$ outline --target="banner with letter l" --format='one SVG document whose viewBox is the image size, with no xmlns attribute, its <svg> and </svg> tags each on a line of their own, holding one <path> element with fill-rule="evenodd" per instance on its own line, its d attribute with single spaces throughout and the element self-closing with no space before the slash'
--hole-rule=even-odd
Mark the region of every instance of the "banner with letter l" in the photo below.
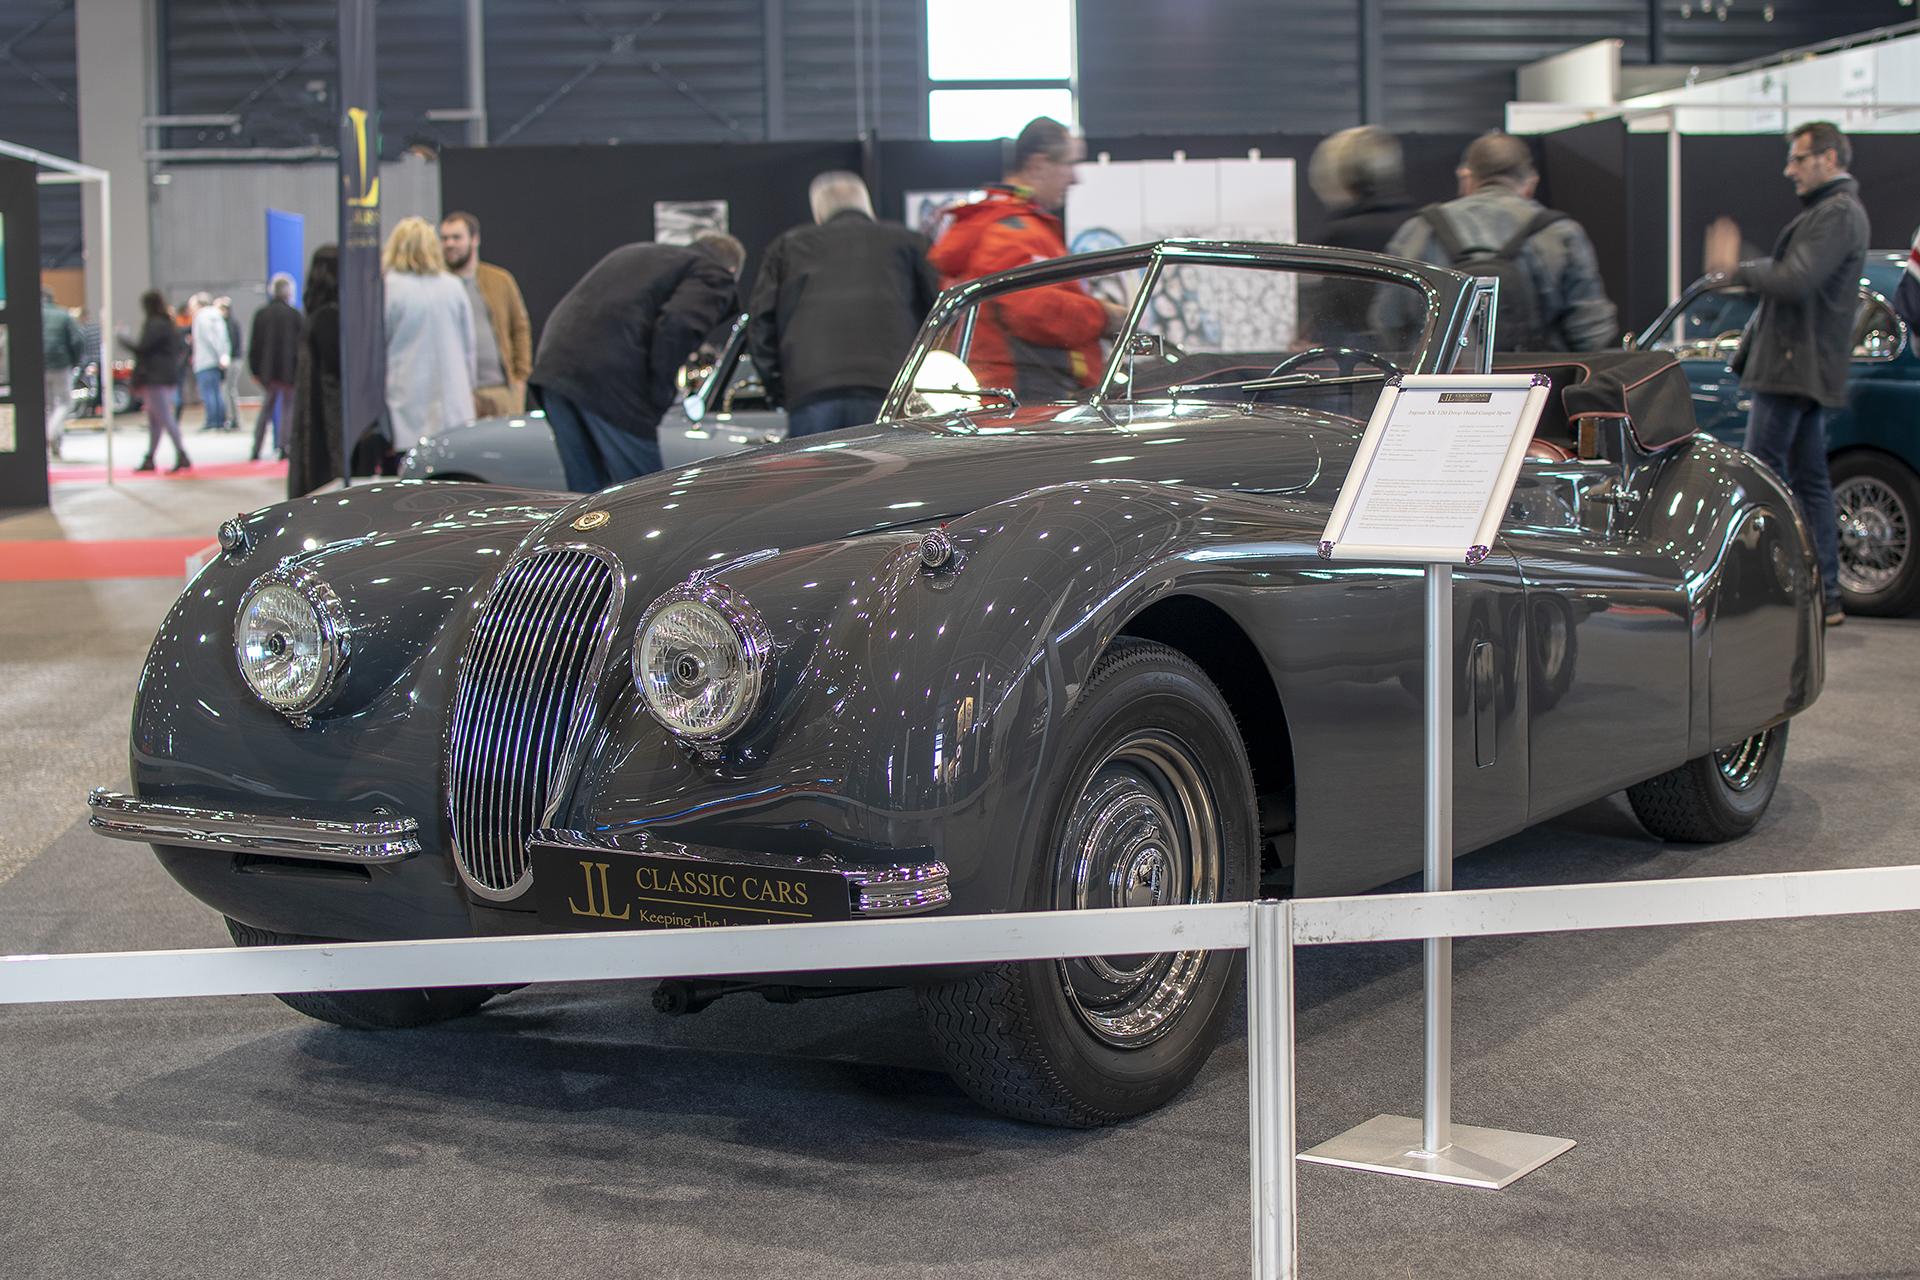
<svg viewBox="0 0 1920 1280">
<path fill-rule="evenodd" d="M 367 429 L 384 416 L 386 371 L 379 193 L 380 144 L 375 65 L 375 0 L 338 0 L 338 24 L 340 137 L 339 286 L 342 394 L 342 479 L 350 484 L 354 448 Z"/>
</svg>

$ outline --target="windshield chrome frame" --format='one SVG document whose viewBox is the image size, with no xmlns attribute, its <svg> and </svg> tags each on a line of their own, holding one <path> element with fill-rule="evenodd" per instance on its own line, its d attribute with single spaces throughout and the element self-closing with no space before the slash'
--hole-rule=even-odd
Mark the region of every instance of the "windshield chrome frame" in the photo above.
<svg viewBox="0 0 1920 1280">
<path fill-rule="evenodd" d="M 1417 289 L 1427 298 L 1427 318 L 1418 340 L 1418 357 L 1409 373 L 1447 372 L 1455 355 L 1454 341 L 1470 317 L 1475 297 L 1485 289 L 1475 278 L 1424 262 L 1359 251 L 1290 244 L 1174 239 L 1047 260 L 953 286 L 937 299 L 882 406 L 881 421 L 901 419 L 915 373 L 935 338 L 957 314 L 997 294 L 1069 280 L 1140 270 L 1146 272 L 1123 327 L 1112 337 L 1112 348 L 1101 376 L 1090 388 L 1089 403 L 1096 407 L 1129 397 L 1114 395 L 1115 378 L 1124 366 L 1126 341 L 1138 331 L 1146 304 L 1167 262 L 1244 267 L 1253 270 L 1292 270 L 1304 275 L 1331 273 L 1372 278 Z"/>
</svg>

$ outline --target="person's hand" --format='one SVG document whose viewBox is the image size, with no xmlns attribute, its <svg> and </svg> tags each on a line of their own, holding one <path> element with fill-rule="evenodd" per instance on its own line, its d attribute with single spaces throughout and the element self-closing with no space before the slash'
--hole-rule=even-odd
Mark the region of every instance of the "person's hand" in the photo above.
<svg viewBox="0 0 1920 1280">
<path fill-rule="evenodd" d="M 1723 215 L 1709 225 L 1706 232 L 1704 256 L 1704 270 L 1709 273 L 1729 273 L 1738 267 L 1742 236 L 1738 224 L 1731 218 Z"/>
<path fill-rule="evenodd" d="M 1106 314 L 1105 322 L 1101 336 L 1114 336 L 1125 326 L 1128 314 L 1127 309 L 1107 300 L 1101 299 L 1101 304 Z"/>
<path fill-rule="evenodd" d="M 224 371 L 229 367 L 230 361 L 229 357 L 223 356 L 219 358 L 219 367 Z"/>
</svg>

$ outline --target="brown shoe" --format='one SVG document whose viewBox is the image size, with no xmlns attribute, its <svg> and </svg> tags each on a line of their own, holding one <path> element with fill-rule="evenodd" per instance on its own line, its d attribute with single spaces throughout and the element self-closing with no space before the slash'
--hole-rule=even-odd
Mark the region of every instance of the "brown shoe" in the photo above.
<svg viewBox="0 0 1920 1280">
<path fill-rule="evenodd" d="M 153 456 L 149 453 L 134 470 L 137 472 L 152 472 L 156 470 L 155 463 Z"/>
<path fill-rule="evenodd" d="M 192 464 L 189 458 L 182 453 L 178 458 L 174 466 L 169 469 L 168 474 L 172 474 L 191 469 Z"/>
</svg>

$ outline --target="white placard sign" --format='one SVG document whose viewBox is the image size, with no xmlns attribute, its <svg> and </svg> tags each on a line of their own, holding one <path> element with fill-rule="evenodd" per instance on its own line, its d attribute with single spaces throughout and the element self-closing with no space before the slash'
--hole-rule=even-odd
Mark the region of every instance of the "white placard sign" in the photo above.
<svg viewBox="0 0 1920 1280">
<path fill-rule="evenodd" d="M 1551 387 L 1535 375 L 1405 375 L 1383 390 L 1325 530 L 1319 551 L 1327 558 L 1428 563 L 1478 563 L 1489 552 Z"/>
</svg>

